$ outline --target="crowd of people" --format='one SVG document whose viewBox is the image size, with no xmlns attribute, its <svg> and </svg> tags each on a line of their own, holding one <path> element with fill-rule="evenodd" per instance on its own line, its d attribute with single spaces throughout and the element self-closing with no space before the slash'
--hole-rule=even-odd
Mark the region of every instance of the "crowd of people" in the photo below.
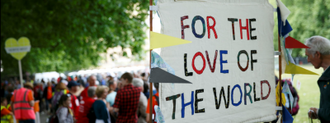
<svg viewBox="0 0 330 123">
<path fill-rule="evenodd" d="M 126 72 L 119 77 L 107 76 L 100 81 L 96 75 L 71 77 L 69 76 L 65 79 L 59 77 L 56 81 L 53 79 L 49 82 L 42 81 L 37 83 L 29 81 L 25 82 L 23 87 L 18 86 L 19 83 L 2 82 L 1 94 L 1 122 L 8 123 L 16 122 L 19 123 L 43 123 L 45 122 L 52 123 L 126 123 L 130 122 L 145 123 L 149 121 L 149 88 L 148 77 L 145 73 L 139 74 Z M 154 84 L 152 100 L 153 100 L 153 106 L 158 105 L 158 84 Z M 46 121 L 40 121 L 39 112 L 43 114 L 48 114 L 49 116 Z M 155 112 L 153 112 L 153 116 L 155 116 Z"/>
</svg>

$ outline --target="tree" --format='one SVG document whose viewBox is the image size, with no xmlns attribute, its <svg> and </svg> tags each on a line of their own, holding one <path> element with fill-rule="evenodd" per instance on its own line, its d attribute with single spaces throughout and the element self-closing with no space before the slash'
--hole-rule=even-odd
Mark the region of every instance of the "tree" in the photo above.
<svg viewBox="0 0 330 123">
<path fill-rule="evenodd" d="M 291 12 L 287 20 L 288 20 L 293 29 L 289 34 L 292 37 L 298 40 L 303 43 L 304 43 L 306 39 L 310 37 L 315 35 L 319 35 L 324 37 L 330 40 L 330 2 L 329 0 L 282 0 L 282 1 L 287 7 Z M 305 56 L 304 51 L 303 49 L 293 49 L 292 53 L 292 57 Z M 275 27 L 274 34 L 275 39 L 274 37 L 275 50 L 277 50 L 277 24 Z"/>
<path fill-rule="evenodd" d="M 100 53 L 105 52 L 107 48 L 119 46 L 126 48 L 130 48 L 136 59 L 142 59 L 144 41 L 146 37 L 145 32 L 147 26 L 144 21 L 148 15 L 148 0 L 58 0 L 44 1 L 32 0 L 28 1 L 16 0 L 3 0 L 1 3 L 1 59 L 3 62 L 3 74 L 17 74 L 18 68 L 17 60 L 5 52 L 4 43 L 6 39 L 12 37 L 17 39 L 24 36 L 29 38 L 32 47 L 29 53 L 22 60 L 22 66 L 24 71 L 34 72 L 53 71 L 64 71 L 77 70 L 97 65 L 100 59 Z"/>
</svg>

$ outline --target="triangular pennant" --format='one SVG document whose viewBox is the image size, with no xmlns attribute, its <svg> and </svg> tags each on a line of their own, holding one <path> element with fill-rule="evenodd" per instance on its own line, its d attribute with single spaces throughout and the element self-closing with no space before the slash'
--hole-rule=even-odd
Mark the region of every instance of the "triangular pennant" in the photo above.
<svg viewBox="0 0 330 123">
<path fill-rule="evenodd" d="M 290 13 L 290 10 L 280 1 L 282 0 L 276 0 L 277 2 L 278 7 L 280 8 L 281 16 L 281 20 L 284 22 L 287 18 Z"/>
<path fill-rule="evenodd" d="M 292 116 L 287 109 L 283 106 L 282 105 L 283 115 L 283 123 L 293 123 L 293 119 L 294 120 Z"/>
<path fill-rule="evenodd" d="M 149 81 L 153 83 L 187 83 L 192 84 L 192 83 L 179 77 L 157 67 L 158 68 L 151 68 L 150 76 L 150 80 Z"/>
<path fill-rule="evenodd" d="M 292 31 L 292 28 L 287 20 L 284 22 L 283 20 L 282 22 L 280 9 L 278 6 L 277 10 L 278 24 L 278 31 L 279 33 L 277 34 L 281 34 L 279 35 L 283 37 L 285 36 L 290 32 Z"/>
<path fill-rule="evenodd" d="M 295 39 L 290 36 L 288 36 L 285 40 L 285 48 L 309 48 L 309 47 Z"/>
<path fill-rule="evenodd" d="M 284 93 L 281 93 L 280 88 L 280 86 L 277 86 L 280 84 L 277 84 L 276 89 L 276 105 L 278 105 L 279 107 L 280 101 L 281 99 L 282 101 L 282 105 L 285 105 L 286 102 L 285 95 Z M 282 97 L 279 96 L 280 94 L 281 96 Z"/>
<path fill-rule="evenodd" d="M 310 71 L 301 67 L 296 65 L 289 62 L 289 64 L 287 64 L 285 71 L 285 73 L 290 74 L 307 74 L 318 75 L 317 73 Z"/>
<path fill-rule="evenodd" d="M 152 32 L 150 32 L 150 49 L 160 48 L 165 47 L 177 45 L 191 43 L 191 41 L 189 41 L 182 39 L 166 35 L 158 33 Z"/>
<path fill-rule="evenodd" d="M 168 70 L 166 71 L 172 74 L 175 74 L 175 72 L 173 68 L 164 61 L 161 57 L 162 56 L 159 56 L 156 52 L 152 51 L 151 52 L 151 68 L 159 67 L 160 68 L 165 68 Z"/>
<path fill-rule="evenodd" d="M 287 82 L 287 79 L 283 84 L 282 90 L 282 94 L 283 92 L 286 96 L 288 100 L 287 101 L 285 104 L 285 107 L 290 107 L 292 110 L 294 98 L 293 97 L 292 92 L 291 94 L 290 88 Z M 288 96 L 290 97 L 287 97 Z"/>
</svg>

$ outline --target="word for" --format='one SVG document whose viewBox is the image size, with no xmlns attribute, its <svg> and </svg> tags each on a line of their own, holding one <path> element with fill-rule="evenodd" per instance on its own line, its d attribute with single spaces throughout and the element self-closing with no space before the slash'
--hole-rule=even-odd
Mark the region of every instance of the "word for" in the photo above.
<svg viewBox="0 0 330 123">
<path fill-rule="evenodd" d="M 195 37 L 198 38 L 203 38 L 205 35 L 206 29 L 207 27 L 208 38 L 209 40 L 211 36 L 211 30 L 213 31 L 215 39 L 219 38 L 218 37 L 217 32 L 215 28 L 216 24 L 216 20 L 211 16 L 207 16 L 206 18 L 206 22 L 207 24 L 205 26 L 205 19 L 202 17 L 198 15 L 197 15 L 192 19 L 191 26 L 192 32 Z M 257 36 L 252 36 L 252 31 L 254 31 L 257 29 L 252 27 L 252 22 L 256 22 L 256 18 L 246 19 L 245 26 L 242 26 L 242 19 L 234 18 L 228 18 L 228 21 L 231 22 L 232 26 L 233 41 L 234 39 L 235 41 L 235 24 L 238 20 L 239 24 L 240 34 L 241 39 L 243 39 L 243 30 L 246 30 L 247 38 L 247 40 L 256 40 L 257 38 Z M 185 40 L 185 36 L 184 29 L 190 28 L 190 26 L 184 24 L 184 20 L 188 19 L 190 17 L 187 15 L 181 17 L 181 38 Z M 195 24 L 196 26 L 196 21 L 200 21 L 202 25 L 203 29 L 203 32 L 200 34 L 199 35 L 196 31 Z M 211 26 L 211 20 L 213 24 Z"/>
<path fill-rule="evenodd" d="M 253 101 L 252 98 L 252 87 L 250 83 L 244 83 L 243 88 L 244 86 L 244 92 L 242 92 L 242 90 L 241 85 L 238 84 L 234 85 L 232 89 L 231 90 L 230 85 L 228 85 L 227 90 L 227 95 L 225 94 L 225 90 L 223 86 L 221 87 L 219 97 L 217 95 L 217 91 L 215 87 L 213 89 L 214 96 L 215 102 L 215 109 L 219 110 L 221 103 L 221 99 L 223 98 L 224 105 L 226 109 L 229 108 L 230 101 L 232 105 L 237 107 L 238 106 L 242 104 L 242 100 L 244 99 L 244 105 L 247 105 L 247 101 L 249 100 L 251 104 L 254 102 L 260 101 L 260 97 L 256 97 L 256 85 L 254 81 L 253 83 Z M 173 119 L 175 119 L 176 103 L 176 99 L 180 97 L 181 97 L 181 117 L 184 118 L 185 116 L 185 109 L 188 105 L 189 106 L 191 107 L 192 115 L 194 115 L 194 113 L 205 113 L 205 108 L 199 109 L 197 104 L 203 102 L 203 98 L 199 98 L 198 95 L 200 93 L 204 93 L 204 89 L 198 89 L 194 91 L 191 91 L 191 95 L 190 99 L 191 99 L 189 102 L 185 103 L 185 96 L 183 92 L 180 96 L 180 94 L 178 94 L 166 97 L 166 101 L 168 101 L 172 100 L 173 105 L 172 118 Z M 271 90 L 270 83 L 266 80 L 262 80 L 261 82 L 260 80 L 261 96 L 261 100 L 265 100 L 269 97 Z M 239 90 L 240 96 L 239 100 L 234 100 L 234 92 L 235 90 Z M 265 96 L 263 93 L 263 84 L 266 84 L 268 87 L 268 92 Z"/>
<path fill-rule="evenodd" d="M 249 55 L 246 50 L 241 50 L 238 52 L 237 59 L 237 64 L 239 69 L 244 72 L 248 69 L 249 66 L 249 62 L 251 63 L 251 71 L 253 71 L 253 63 L 257 63 L 257 59 L 253 59 L 253 54 L 257 54 L 257 50 L 251 50 L 250 52 L 251 62 L 250 62 L 249 57 Z M 198 74 L 202 74 L 206 66 L 206 63 L 204 55 L 200 52 L 196 52 L 193 57 L 191 61 L 192 64 L 191 65 L 194 72 Z M 223 65 L 226 63 L 228 63 L 228 61 L 223 59 L 223 54 L 228 54 L 228 51 L 226 50 L 221 50 L 219 51 L 220 61 L 220 73 L 229 73 L 229 71 L 228 69 L 224 70 Z M 212 73 L 214 73 L 216 65 L 218 50 L 215 50 L 215 55 L 213 61 L 213 67 L 211 64 L 210 59 L 208 53 L 208 51 L 205 51 L 206 56 L 209 67 Z M 184 62 L 185 76 L 193 76 L 193 72 L 188 72 L 187 65 L 187 53 L 185 53 L 184 56 Z M 202 61 L 203 66 L 202 68 L 198 70 L 195 65 L 195 61 L 197 56 L 200 56 L 203 62 Z M 242 67 L 240 61 L 240 56 L 242 55 L 245 54 L 247 58 L 247 63 L 245 67 Z"/>
</svg>

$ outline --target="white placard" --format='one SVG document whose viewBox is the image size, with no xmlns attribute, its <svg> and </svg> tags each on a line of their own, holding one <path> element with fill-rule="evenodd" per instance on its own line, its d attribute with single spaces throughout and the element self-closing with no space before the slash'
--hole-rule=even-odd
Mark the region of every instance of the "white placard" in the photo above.
<svg viewBox="0 0 330 123">
<path fill-rule="evenodd" d="M 169 0 L 159 0 L 157 4 L 162 25 L 162 33 L 167 35 L 176 37 L 191 41 L 193 43 L 162 48 L 161 52 L 161 56 L 175 71 L 176 75 L 193 83 L 194 84 L 161 84 L 160 89 L 160 96 L 161 110 L 167 123 L 210 123 L 221 122 L 225 123 L 270 121 L 275 119 L 275 96 L 274 63 L 273 30 L 274 25 L 273 8 L 266 0 L 218 0 L 204 1 L 182 0 L 175 1 Z"/>
</svg>

